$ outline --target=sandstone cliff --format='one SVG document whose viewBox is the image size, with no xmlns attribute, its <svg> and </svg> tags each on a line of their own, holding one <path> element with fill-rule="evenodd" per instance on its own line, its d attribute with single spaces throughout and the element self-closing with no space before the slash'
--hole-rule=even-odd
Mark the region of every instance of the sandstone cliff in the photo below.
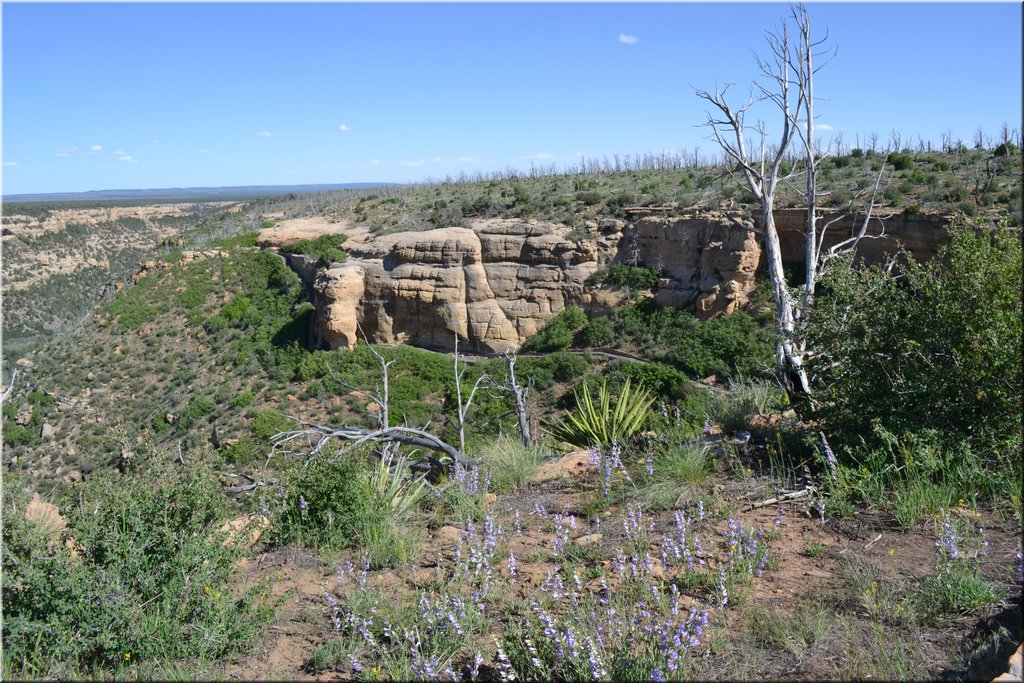
<svg viewBox="0 0 1024 683">
<path fill-rule="evenodd" d="M 449 228 L 371 238 L 364 233 L 347 243 L 350 259 L 318 273 L 313 284 L 316 312 L 311 336 L 313 345 L 334 348 L 353 345 L 359 335 L 379 343 L 406 343 L 429 348 L 451 349 L 457 333 L 467 350 L 498 352 L 516 347 L 567 306 L 578 306 L 592 314 L 603 314 L 629 297 L 620 288 L 588 285 L 587 279 L 603 266 L 631 259 L 665 271 L 656 296 L 660 302 L 694 310 L 702 317 L 726 314 L 743 305 L 752 289 L 760 251 L 753 232 L 737 229 L 722 213 L 706 212 L 670 217 L 645 217 L 630 223 L 612 218 L 587 222 L 581 229 L 531 220 L 492 219 L 473 221 L 468 228 Z M 260 235 L 260 244 L 279 247 L 292 239 L 286 223 Z M 291 256 L 291 266 L 308 278 L 309 265 Z M 346 231 L 346 226 L 333 225 L 328 229 Z"/>
<path fill-rule="evenodd" d="M 287 221 L 260 234 L 261 246 L 278 247 L 325 232 L 347 233 L 348 262 L 320 270 L 300 256 L 288 255 L 288 263 L 310 284 L 316 309 L 310 340 L 315 347 L 352 347 L 361 335 L 376 343 L 407 343 L 425 348 L 451 349 L 457 333 L 465 350 L 495 352 L 516 348 L 551 318 L 568 306 L 579 306 L 591 314 L 604 314 L 629 296 L 619 288 L 589 285 L 587 279 L 604 265 L 634 261 L 664 272 L 654 297 L 659 303 L 690 310 L 703 319 L 728 314 L 746 305 L 763 258 L 754 222 L 745 214 L 692 209 L 677 215 L 661 215 L 656 211 L 637 211 L 630 221 L 609 218 L 587 222 L 577 228 L 533 220 L 491 219 L 473 221 L 468 226 L 372 237 L 363 226 L 306 219 Z M 858 253 L 869 262 L 879 262 L 902 244 L 919 258 L 930 258 L 946 239 L 944 216 L 891 212 L 872 222 L 868 236 L 885 238 L 863 240 Z M 784 208 L 776 213 L 784 261 L 801 262 L 804 256 L 803 225 L 805 210 Z M 827 247 L 849 236 L 858 224 L 846 219 L 830 227 L 824 243 Z M 825 215 L 822 225 L 836 217 Z"/>
</svg>

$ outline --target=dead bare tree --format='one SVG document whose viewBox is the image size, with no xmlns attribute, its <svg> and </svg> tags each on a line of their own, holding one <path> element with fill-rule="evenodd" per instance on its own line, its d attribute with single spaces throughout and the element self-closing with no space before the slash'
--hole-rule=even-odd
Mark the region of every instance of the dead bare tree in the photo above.
<svg viewBox="0 0 1024 683">
<path fill-rule="evenodd" d="M 17 368 L 13 369 L 8 387 L 3 391 L 2 395 L 0 395 L 0 404 L 2 404 L 9 396 L 12 392 L 15 385 L 15 381 L 17 376 Z"/>
<path fill-rule="evenodd" d="M 455 336 L 454 359 L 454 376 L 456 395 L 457 420 L 459 436 L 459 455 L 465 455 L 465 427 L 466 417 L 471 407 L 477 391 L 482 385 L 491 383 L 490 376 L 485 373 L 477 378 L 464 403 L 462 399 L 462 379 L 467 366 L 464 361 L 460 368 L 458 347 L 459 336 L 456 332 Z"/>
<path fill-rule="evenodd" d="M 795 40 L 791 44 L 788 20 L 784 20 L 780 32 L 766 34 L 770 53 L 767 59 L 755 58 L 765 84 L 754 83 L 759 95 L 756 101 L 773 103 L 781 116 L 781 135 L 771 146 L 767 141 L 767 129 L 761 121 L 754 128 L 760 138 L 758 156 L 753 156 L 745 139 L 745 115 L 755 102 L 753 95 L 743 107 L 733 110 L 725 99 L 727 87 L 714 93 L 698 90 L 697 96 L 713 105 L 717 112 L 715 116 L 708 114 L 706 124 L 729 160 L 736 164 L 748 188 L 760 204 L 760 224 L 776 314 L 776 360 L 784 385 L 792 396 L 809 396 L 811 388 L 804 364 L 808 351 L 801 325 L 804 314 L 812 305 L 822 266 L 837 255 L 853 250 L 868 233 L 868 227 L 874 215 L 875 200 L 883 175 L 885 163 L 876 179 L 864 220 L 855 234 L 822 254 L 825 233 L 830 226 L 849 217 L 847 213 L 833 219 L 818 232 L 817 187 L 818 161 L 825 157 L 818 149 L 814 134 L 815 109 L 814 76 L 823 65 L 816 65 L 827 36 L 817 40 L 812 37 L 809 13 L 801 4 L 792 9 L 791 18 L 795 27 Z M 795 137 L 799 137 L 804 147 L 807 212 L 805 236 L 806 277 L 799 297 L 790 291 L 784 276 L 780 242 L 773 214 L 776 191 L 779 183 L 791 177 L 782 175 L 783 162 Z M 899 145 L 900 135 L 893 130 L 893 144 Z M 872 150 L 877 143 L 877 134 L 871 134 Z M 859 199 L 867 192 L 866 188 L 854 199 Z"/>
<path fill-rule="evenodd" d="M 776 311 L 776 362 L 783 374 L 787 388 L 809 394 L 811 390 L 800 352 L 795 343 L 796 322 L 793 297 L 786 283 L 781 254 L 781 246 L 774 218 L 774 203 L 786 152 L 797 133 L 796 118 L 804 94 L 798 91 L 795 103 L 790 89 L 793 84 L 788 22 L 784 22 L 780 34 L 767 33 L 770 55 L 768 60 L 757 58 L 758 66 L 771 87 L 755 84 L 760 93 L 759 100 L 773 102 L 781 112 L 781 135 L 770 151 L 767 140 L 768 133 L 763 121 L 753 126 L 761 141 L 756 157 L 747 149 L 745 115 L 755 102 L 752 93 L 746 105 L 734 110 L 725 99 L 729 85 L 712 93 L 696 89 L 696 95 L 717 109 L 717 115 L 707 114 L 706 125 L 710 128 L 713 138 L 731 162 L 736 164 L 749 189 L 760 205 L 760 222 L 764 237 L 769 279 Z"/>
<path fill-rule="evenodd" d="M 530 447 L 533 443 L 527 412 L 527 397 L 528 389 L 518 384 L 515 373 L 515 365 L 517 358 L 515 352 L 507 351 L 505 357 L 508 367 L 509 382 L 508 387 L 513 395 L 522 444 L 526 447 Z"/>
</svg>

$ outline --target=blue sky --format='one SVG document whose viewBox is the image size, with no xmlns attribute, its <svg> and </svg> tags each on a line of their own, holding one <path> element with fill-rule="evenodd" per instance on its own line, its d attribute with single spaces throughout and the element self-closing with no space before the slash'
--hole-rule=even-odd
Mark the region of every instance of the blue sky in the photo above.
<svg viewBox="0 0 1024 683">
<path fill-rule="evenodd" d="M 705 107 L 692 90 L 730 82 L 738 104 L 757 72 L 752 54 L 765 52 L 764 30 L 776 28 L 789 9 L 782 3 L 272 4 L 225 3 L 55 4 L 4 2 L 2 9 L 2 174 L 4 194 L 130 188 L 391 181 L 401 182 L 538 165 L 564 167 L 581 158 L 700 149 L 706 155 L 718 152 L 701 125 Z M 896 3 L 809 3 L 815 34 L 829 33 L 826 45 L 839 51 L 816 78 L 818 125 L 841 133 L 849 146 L 875 132 L 884 145 L 894 129 L 916 144 L 917 136 L 938 143 L 944 130 L 970 142 L 979 126 L 994 137 L 1002 123 L 1021 128 L 1021 4 Z M 774 112 L 761 110 L 770 125 Z"/>
</svg>

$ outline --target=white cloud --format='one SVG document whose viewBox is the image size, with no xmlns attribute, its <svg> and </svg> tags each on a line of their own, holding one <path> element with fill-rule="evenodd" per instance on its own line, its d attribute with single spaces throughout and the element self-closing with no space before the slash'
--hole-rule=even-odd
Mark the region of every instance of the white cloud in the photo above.
<svg viewBox="0 0 1024 683">
<path fill-rule="evenodd" d="M 625 44 L 631 45 L 637 43 L 640 39 L 637 37 L 632 35 L 624 34 L 620 33 L 617 38 L 618 42 Z"/>
<path fill-rule="evenodd" d="M 530 158 L 534 160 L 551 160 L 556 157 L 552 154 L 544 152 L 539 152 L 541 153 L 536 154 Z"/>
<path fill-rule="evenodd" d="M 204 149 L 197 150 L 199 154 L 207 154 L 208 152 L 208 150 L 204 148 Z"/>
<path fill-rule="evenodd" d="M 828 124 L 814 124 L 814 130 L 817 131 L 829 132 L 835 130 L 834 127 Z"/>
<path fill-rule="evenodd" d="M 415 167 L 422 166 L 425 162 L 425 160 L 421 159 L 419 160 L 404 160 L 399 162 L 399 166 L 410 166 Z"/>
<path fill-rule="evenodd" d="M 376 159 L 375 159 L 371 161 L 371 165 L 376 166 L 380 165 L 380 160 Z"/>
<path fill-rule="evenodd" d="M 84 154 L 80 148 L 76 147 L 69 147 L 60 149 L 55 152 L 55 156 L 64 157 L 83 156 Z"/>
<path fill-rule="evenodd" d="M 97 144 L 90 146 L 90 151 L 94 153 L 102 152 L 103 150 L 103 146 L 98 144 Z"/>
<path fill-rule="evenodd" d="M 270 137 L 271 135 L 272 134 L 268 131 L 264 130 L 257 133 L 257 136 L 262 137 Z"/>
<path fill-rule="evenodd" d="M 347 132 L 351 130 L 349 126 L 345 124 L 341 124 L 340 126 L 339 124 L 338 130 L 341 132 Z"/>
<path fill-rule="evenodd" d="M 114 153 L 116 154 L 118 160 L 128 163 L 137 163 L 137 160 L 130 155 L 120 150 Z"/>
<path fill-rule="evenodd" d="M 7 161 L 2 163 L 3 167 L 11 167 L 18 166 L 18 163 L 14 161 Z"/>
</svg>

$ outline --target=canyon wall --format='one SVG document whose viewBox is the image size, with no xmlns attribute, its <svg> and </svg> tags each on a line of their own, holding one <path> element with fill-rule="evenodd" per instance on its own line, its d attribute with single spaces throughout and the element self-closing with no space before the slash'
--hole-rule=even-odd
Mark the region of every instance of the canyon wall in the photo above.
<svg viewBox="0 0 1024 683">
<path fill-rule="evenodd" d="M 312 287 L 316 309 L 311 336 L 312 346 L 325 348 L 352 347 L 362 336 L 374 343 L 406 343 L 425 348 L 452 349 L 456 333 L 466 351 L 497 352 L 516 348 L 547 321 L 568 306 L 579 306 L 592 315 L 601 315 L 629 300 L 630 293 L 618 287 L 591 284 L 587 278 L 611 263 L 637 262 L 664 273 L 654 296 L 657 303 L 690 310 L 703 319 L 728 314 L 745 305 L 755 286 L 755 275 L 763 263 L 754 221 L 743 214 L 694 209 L 675 216 L 639 211 L 630 221 L 608 218 L 574 227 L 534 220 L 491 219 L 471 221 L 467 227 L 455 227 L 374 237 L 362 232 L 347 244 L 348 261 L 317 271 L 300 257 L 290 256 L 288 261 Z M 872 263 L 881 260 L 901 242 L 918 257 L 929 258 L 946 238 L 942 216 L 905 216 L 902 212 L 872 222 L 869 234 L 874 238 L 884 231 L 886 238 L 864 240 L 859 253 Z M 803 261 L 803 210 L 783 210 L 777 213 L 784 261 Z M 291 241 L 286 223 L 260 236 L 261 246 L 282 246 Z M 826 234 L 826 247 L 848 237 L 855 224 L 848 221 L 834 224 Z M 329 229 L 346 231 L 336 224 Z"/>
</svg>

